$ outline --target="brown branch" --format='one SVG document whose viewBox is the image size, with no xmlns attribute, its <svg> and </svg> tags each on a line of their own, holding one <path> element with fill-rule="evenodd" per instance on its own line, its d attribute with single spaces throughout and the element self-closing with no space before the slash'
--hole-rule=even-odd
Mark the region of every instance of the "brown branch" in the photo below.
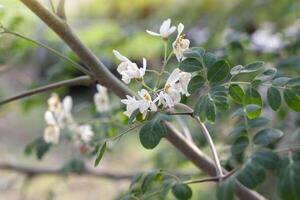
<svg viewBox="0 0 300 200">
<path fill-rule="evenodd" d="M 8 163 L 0 163 L 0 168 L 1 170 L 5 170 L 14 171 L 20 173 L 25 174 L 28 176 L 35 176 L 47 174 L 60 175 L 65 175 L 65 171 L 61 170 L 62 169 L 44 168 L 40 168 L 24 166 Z M 136 174 L 132 173 L 128 173 L 118 174 L 114 172 L 103 171 L 99 172 L 94 170 L 89 169 L 85 169 L 78 175 L 85 175 L 95 177 L 107 178 L 108 179 L 117 180 L 130 179 Z"/>
<path fill-rule="evenodd" d="M 102 62 L 98 59 L 96 55 L 92 53 L 90 49 L 86 47 L 72 31 L 68 24 L 63 20 L 56 15 L 51 12 L 37 1 L 35 0 L 19 0 L 24 4 L 33 12 L 49 27 L 66 43 L 89 69 L 93 74 L 92 78 L 101 84 L 109 88 L 120 97 L 123 98 L 128 94 L 131 94 L 131 91 L 118 79 L 112 74 Z"/>
<path fill-rule="evenodd" d="M 37 94 L 57 88 L 68 86 L 87 85 L 89 85 L 93 83 L 92 79 L 90 77 L 86 76 L 82 76 L 80 77 L 58 82 L 41 87 L 30 90 L 19 94 L 9 98 L 2 101 L 0 101 L 0 106 L 16 100 L 30 96 Z"/>
<path fill-rule="evenodd" d="M 57 34 L 60 38 L 66 42 L 69 46 L 77 55 L 81 60 L 89 69 L 93 73 L 93 79 L 102 84 L 110 89 L 121 98 L 123 98 L 128 94 L 132 94 L 132 92 L 113 75 L 109 71 L 99 59 L 85 46 L 81 42 L 66 23 L 57 16 L 52 13 L 43 6 L 36 0 L 20 0 Z M 193 144 L 189 142 L 182 137 L 174 127 L 169 124 L 167 124 L 168 133 L 166 137 L 176 148 L 180 151 L 192 162 L 200 169 L 208 173 L 212 176 L 215 176 L 215 168 L 212 160 Z M 255 200 L 265 199 L 257 193 L 241 185 L 237 185 L 236 192 L 240 199 Z"/>
</svg>

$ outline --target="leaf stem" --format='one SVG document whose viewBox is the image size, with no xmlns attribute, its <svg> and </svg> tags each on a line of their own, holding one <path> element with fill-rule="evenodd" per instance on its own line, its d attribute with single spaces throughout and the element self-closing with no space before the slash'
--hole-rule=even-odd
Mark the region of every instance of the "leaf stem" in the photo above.
<svg viewBox="0 0 300 200">
<path fill-rule="evenodd" d="M 193 184 L 197 183 L 210 182 L 217 182 L 221 180 L 224 180 L 228 178 L 234 174 L 238 169 L 235 169 L 222 176 L 218 176 L 206 178 L 200 179 L 189 180 L 184 182 L 186 184 Z"/>
<path fill-rule="evenodd" d="M 155 88 L 159 87 L 162 75 L 164 73 L 165 69 L 165 68 L 173 53 L 172 51 L 169 55 L 169 56 L 167 55 L 168 51 L 168 45 L 167 41 L 164 41 L 164 58 L 163 65 L 161 69 L 156 83 L 156 87 Z"/>
<path fill-rule="evenodd" d="M 180 103 L 176 105 L 176 106 L 185 110 L 189 113 L 189 117 L 190 115 L 198 124 L 202 128 L 203 132 L 208 144 L 210 149 L 212 153 L 213 159 L 214 161 L 217 174 L 219 177 L 223 177 L 223 173 L 219 158 L 214 144 L 209 132 L 204 123 L 203 124 L 199 118 L 193 115 L 190 114 L 193 113 L 193 109 L 188 106 Z"/>
</svg>

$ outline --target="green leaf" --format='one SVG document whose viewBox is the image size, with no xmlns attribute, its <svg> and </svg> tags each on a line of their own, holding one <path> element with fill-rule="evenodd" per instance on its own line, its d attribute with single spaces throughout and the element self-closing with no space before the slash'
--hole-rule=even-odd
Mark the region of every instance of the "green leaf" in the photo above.
<svg viewBox="0 0 300 200">
<path fill-rule="evenodd" d="M 275 78 L 272 82 L 273 85 L 276 86 L 282 86 L 286 85 L 286 83 L 291 79 L 287 77 L 278 77 L 280 78 Z"/>
<path fill-rule="evenodd" d="M 31 155 L 29 154 L 35 153 L 36 156 L 38 160 L 41 160 L 44 156 L 50 149 L 52 146 L 52 144 L 48 143 L 46 143 L 42 137 L 36 139 L 30 143 L 25 147 L 25 152 L 23 152 L 27 155 Z"/>
<path fill-rule="evenodd" d="M 158 171 L 154 171 L 147 174 L 144 179 L 142 183 L 141 188 L 142 193 L 146 193 L 147 190 L 151 187 L 152 183 L 158 180 L 160 180 L 161 176 L 161 172 L 157 170 Z"/>
<path fill-rule="evenodd" d="M 276 142 L 283 136 L 283 132 L 282 131 L 278 129 L 274 129 L 268 128 L 269 129 L 264 129 L 260 131 L 254 136 L 253 141 L 254 144 L 262 146 L 267 146 Z"/>
<path fill-rule="evenodd" d="M 271 150 L 267 149 L 262 149 L 264 150 L 260 150 L 254 153 L 252 156 L 253 161 L 257 163 L 265 169 L 268 170 L 274 170 L 278 164 L 279 158 L 279 156 Z"/>
<path fill-rule="evenodd" d="M 270 106 L 274 111 L 278 110 L 281 105 L 281 97 L 280 92 L 277 88 L 273 87 L 270 87 L 267 92 L 267 101 Z"/>
<path fill-rule="evenodd" d="M 209 100 L 208 96 L 201 96 L 197 101 L 196 105 L 195 103 L 194 111 L 194 115 L 199 116 L 201 121 L 204 122 L 206 119 L 206 108 L 208 105 Z"/>
<path fill-rule="evenodd" d="M 295 111 L 298 112 L 300 112 L 300 99 L 293 91 L 289 89 L 285 89 L 283 95 L 284 93 L 284 99 L 289 108 L 290 108 Z"/>
<path fill-rule="evenodd" d="M 293 78 L 287 81 L 287 86 L 290 87 L 295 90 L 300 90 L 300 77 L 296 77 L 298 78 Z"/>
<path fill-rule="evenodd" d="M 278 71 L 274 68 L 270 68 L 272 69 L 267 69 L 261 74 L 256 77 L 255 80 L 257 80 L 261 82 L 265 82 L 270 80 L 274 78 L 277 72 Z"/>
<path fill-rule="evenodd" d="M 263 126 L 265 126 L 269 121 L 269 119 L 263 117 L 259 117 L 248 121 L 248 128 L 257 128 Z"/>
<path fill-rule="evenodd" d="M 237 138 L 234 143 L 232 147 L 231 148 L 231 153 L 234 155 L 242 154 L 248 146 L 249 144 L 249 140 L 247 136 L 244 136 Z"/>
<path fill-rule="evenodd" d="M 172 192 L 175 197 L 179 200 L 187 200 L 191 198 L 192 196 L 192 191 L 190 187 L 188 185 L 181 182 L 177 182 L 172 188 Z"/>
<path fill-rule="evenodd" d="M 245 94 L 244 99 L 243 101 L 244 105 L 254 104 L 260 106 L 258 107 L 262 107 L 262 100 L 261 96 L 257 91 L 255 88 L 251 87 L 247 89 Z M 251 116 L 249 116 L 247 115 L 249 119 L 253 119 L 259 117 L 261 113 L 261 109 L 259 109 L 254 112 L 251 112 Z"/>
<path fill-rule="evenodd" d="M 264 65 L 264 62 L 258 61 L 256 62 L 254 62 L 246 65 L 240 72 L 243 73 L 247 73 L 256 72 L 262 70 Z"/>
<path fill-rule="evenodd" d="M 207 78 L 209 82 L 214 83 L 222 81 L 229 75 L 229 65 L 227 61 L 225 60 L 220 60 L 216 62 L 209 68 L 208 69 L 207 74 Z"/>
<path fill-rule="evenodd" d="M 187 58 L 195 58 L 199 60 L 201 63 L 203 59 L 203 57 L 205 54 L 205 50 L 203 48 L 199 47 L 193 47 L 191 48 L 190 48 L 186 50 L 183 52 L 183 56 Z"/>
<path fill-rule="evenodd" d="M 251 119 L 257 118 L 260 115 L 256 114 L 259 112 L 260 113 L 261 111 L 261 107 L 255 104 L 250 104 L 246 106 L 245 107 L 245 111 L 248 118 Z"/>
<path fill-rule="evenodd" d="M 280 197 L 284 200 L 299 200 L 300 198 L 300 192 L 299 188 L 300 182 L 300 162 L 299 155 L 300 155 L 299 151 L 294 151 L 292 155 L 288 158 L 285 158 L 280 161 L 278 173 L 278 190 Z"/>
<path fill-rule="evenodd" d="M 165 120 L 169 121 L 170 120 L 170 116 L 158 113 L 158 114 L 155 115 L 152 120 L 146 123 L 141 129 L 139 133 L 139 135 L 140 141 L 144 148 L 148 149 L 152 149 L 156 147 L 159 143 L 162 137 L 164 137 L 166 133 L 166 129 L 162 121 Z"/>
<path fill-rule="evenodd" d="M 101 146 L 99 146 L 96 157 L 94 164 L 95 167 L 98 166 L 105 152 L 106 148 L 106 142 L 105 140 Z"/>
<path fill-rule="evenodd" d="M 216 56 L 213 54 L 208 52 L 206 53 L 205 54 L 203 60 L 205 67 L 208 68 L 212 66 L 217 60 Z"/>
<path fill-rule="evenodd" d="M 245 186 L 249 188 L 253 188 L 264 181 L 266 177 L 266 173 L 263 167 L 256 163 L 252 156 L 251 158 L 250 156 L 244 164 L 241 170 L 236 173 L 236 177 L 239 182 Z"/>
<path fill-rule="evenodd" d="M 241 104 L 243 103 L 243 101 L 245 94 L 243 90 L 239 85 L 235 84 L 231 84 L 229 87 L 229 93 L 232 98 L 236 103 Z"/>
<path fill-rule="evenodd" d="M 219 182 L 218 186 L 217 195 L 217 199 L 220 200 L 234 200 L 234 190 L 235 182 L 234 178 L 228 177 L 226 180 Z"/>
<path fill-rule="evenodd" d="M 205 80 L 202 76 L 198 75 L 194 77 L 190 80 L 190 81 L 188 85 L 188 92 L 192 94 L 194 93 L 199 89 L 205 84 Z"/>
<path fill-rule="evenodd" d="M 202 63 L 197 60 L 198 59 L 192 58 L 188 58 L 179 63 L 179 66 L 178 66 L 180 70 L 187 72 L 194 72 L 199 71 L 203 69 L 203 67 Z"/>
<path fill-rule="evenodd" d="M 225 111 L 229 108 L 228 97 L 228 89 L 224 86 L 218 86 L 211 88 L 211 90 L 209 92 L 210 97 L 215 105 L 216 109 L 220 110 L 221 111 Z"/>
<path fill-rule="evenodd" d="M 242 65 L 236 65 L 238 66 L 233 66 L 235 67 L 231 68 L 230 73 L 232 76 L 239 74 L 244 68 Z"/>
<path fill-rule="evenodd" d="M 213 122 L 215 121 L 216 111 L 215 105 L 213 101 L 208 101 L 208 103 L 206 109 L 206 116 L 207 120 Z"/>
</svg>

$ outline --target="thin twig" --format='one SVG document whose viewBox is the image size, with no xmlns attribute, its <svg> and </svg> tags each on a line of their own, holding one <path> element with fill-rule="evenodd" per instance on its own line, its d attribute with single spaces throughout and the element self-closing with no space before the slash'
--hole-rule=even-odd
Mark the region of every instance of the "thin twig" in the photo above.
<svg viewBox="0 0 300 200">
<path fill-rule="evenodd" d="M 223 181 L 233 175 L 238 169 L 235 169 L 231 171 L 221 177 L 219 176 L 212 177 L 200 179 L 190 180 L 184 182 L 184 183 L 189 184 L 201 183 L 206 182 L 219 182 L 221 180 Z"/>
<path fill-rule="evenodd" d="M 58 82 L 41 87 L 30 90 L 19 94 L 4 100 L 0 102 L 0 106 L 1 106 L 10 102 L 20 99 L 37 94 L 47 91 L 57 88 L 69 86 L 84 85 L 89 85 L 93 83 L 93 82 L 90 77 L 86 76 L 81 76 L 79 77 L 63 81 Z"/>
<path fill-rule="evenodd" d="M 82 72 L 87 75 L 91 75 L 91 73 L 86 69 L 82 66 L 68 57 L 64 55 L 58 51 L 38 41 L 28 37 L 16 32 L 5 29 L 7 28 L 2 27 L 4 31 L 0 33 L 4 34 L 8 34 L 28 41 L 41 47 L 42 47 L 58 56 L 63 59 L 67 61 L 73 65 L 75 67 Z"/>
<path fill-rule="evenodd" d="M 199 124 L 203 131 L 204 135 L 206 139 L 210 149 L 212 153 L 212 155 L 215 165 L 217 174 L 219 177 L 223 177 L 223 173 L 219 158 L 217 153 L 216 148 L 211 137 L 209 132 L 204 123 L 203 124 L 199 118 L 199 117 L 194 116 L 193 113 L 193 109 L 186 105 L 180 103 L 176 105 L 176 106 L 183 109 L 187 111 L 186 113 L 194 119 Z"/>
</svg>

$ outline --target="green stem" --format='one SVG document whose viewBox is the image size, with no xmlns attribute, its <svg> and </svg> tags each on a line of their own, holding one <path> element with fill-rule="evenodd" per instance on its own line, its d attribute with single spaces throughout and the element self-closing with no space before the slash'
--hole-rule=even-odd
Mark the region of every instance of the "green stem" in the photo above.
<svg viewBox="0 0 300 200">
<path fill-rule="evenodd" d="M 35 44 L 46 49 L 51 52 L 55 54 L 61 58 L 67 61 L 77 68 L 79 70 L 85 74 L 90 75 L 92 74 L 86 69 L 79 64 L 74 61 L 56 50 L 43 44 L 42 43 L 28 37 L 13 31 L 8 30 L 2 27 L 5 30 L 1 33 L 5 34 L 9 34 L 22 39 L 26 40 Z"/>
<path fill-rule="evenodd" d="M 121 137 L 127 133 L 137 128 L 142 126 L 143 124 L 144 126 L 144 123 L 140 123 L 142 124 L 139 124 L 124 131 L 123 132 L 116 136 L 111 138 L 108 138 L 105 140 L 110 141 L 114 141 Z"/>
<path fill-rule="evenodd" d="M 163 65 L 161 69 L 156 83 L 156 87 L 155 88 L 159 87 L 162 75 L 164 73 L 166 65 L 167 65 L 167 63 L 169 60 L 172 54 L 172 52 L 168 57 L 167 54 L 168 50 L 167 41 L 164 41 L 164 58 Z"/>
</svg>

